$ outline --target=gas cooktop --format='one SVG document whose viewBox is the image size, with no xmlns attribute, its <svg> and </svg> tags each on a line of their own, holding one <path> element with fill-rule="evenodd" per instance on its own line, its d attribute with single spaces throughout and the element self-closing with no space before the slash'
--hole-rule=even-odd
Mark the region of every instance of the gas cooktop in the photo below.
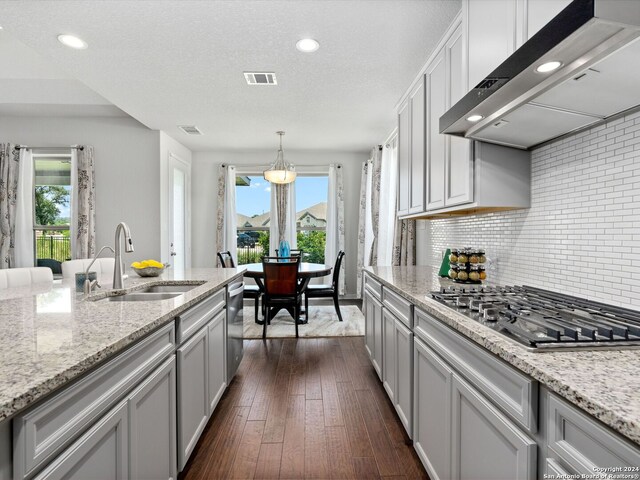
<svg viewBox="0 0 640 480">
<path fill-rule="evenodd" d="M 485 287 L 455 287 L 442 288 L 439 292 L 432 292 L 431 296 L 437 301 L 453 309 L 534 351 L 541 351 L 592 348 L 607 348 L 611 349 L 635 347 L 640 347 L 640 312 L 628 309 L 617 307 L 527 286 Z"/>
</svg>

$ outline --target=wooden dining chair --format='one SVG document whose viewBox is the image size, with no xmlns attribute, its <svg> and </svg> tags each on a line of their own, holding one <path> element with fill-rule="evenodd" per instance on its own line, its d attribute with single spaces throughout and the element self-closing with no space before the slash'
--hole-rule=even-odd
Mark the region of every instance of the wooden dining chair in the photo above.
<svg viewBox="0 0 640 480">
<path fill-rule="evenodd" d="M 249 298 L 254 299 L 255 322 L 259 323 L 259 301 L 263 293 L 262 289 L 257 285 L 244 285 L 243 298 Z M 235 263 L 229 250 L 223 252 L 218 252 L 217 255 L 223 269 L 224 268 L 235 268 Z"/>
<path fill-rule="evenodd" d="M 309 316 L 309 309 L 308 302 L 309 298 L 333 298 L 335 309 L 339 319 L 339 321 L 343 321 L 339 305 L 339 300 L 338 296 L 339 292 L 339 280 L 341 264 L 345 253 L 341 250 L 338 254 L 334 267 L 331 285 L 308 285 L 305 290 L 305 308 L 307 319 Z"/>
<path fill-rule="evenodd" d="M 300 263 L 300 257 L 263 257 L 264 289 L 263 303 L 265 314 L 263 329 L 263 339 L 266 338 L 267 325 L 271 322 L 271 308 L 284 308 L 293 310 L 296 337 L 298 337 L 298 319 L 300 315 L 302 300 L 302 292 L 298 278 Z"/>
</svg>

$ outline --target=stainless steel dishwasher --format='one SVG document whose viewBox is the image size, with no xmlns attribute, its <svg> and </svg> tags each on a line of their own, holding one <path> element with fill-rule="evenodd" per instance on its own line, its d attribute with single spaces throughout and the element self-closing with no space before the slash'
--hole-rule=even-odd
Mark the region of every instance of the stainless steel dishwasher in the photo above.
<svg viewBox="0 0 640 480">
<path fill-rule="evenodd" d="M 243 298 L 244 282 L 240 282 L 231 284 L 227 287 L 227 369 L 227 376 L 226 381 L 228 385 L 234 376 L 243 357 Z"/>
</svg>

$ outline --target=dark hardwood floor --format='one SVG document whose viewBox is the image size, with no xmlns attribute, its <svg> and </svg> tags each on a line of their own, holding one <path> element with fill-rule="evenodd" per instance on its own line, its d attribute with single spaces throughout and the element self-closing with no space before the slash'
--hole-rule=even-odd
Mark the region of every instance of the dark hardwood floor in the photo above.
<svg viewBox="0 0 640 480">
<path fill-rule="evenodd" d="M 363 337 L 341 337 L 343 338 L 245 340 L 245 354 L 238 373 L 222 398 L 187 467 L 180 476 L 181 480 L 220 479 L 378 479 L 403 479 L 428 478 L 404 431 L 402 426 L 366 354 Z"/>
</svg>

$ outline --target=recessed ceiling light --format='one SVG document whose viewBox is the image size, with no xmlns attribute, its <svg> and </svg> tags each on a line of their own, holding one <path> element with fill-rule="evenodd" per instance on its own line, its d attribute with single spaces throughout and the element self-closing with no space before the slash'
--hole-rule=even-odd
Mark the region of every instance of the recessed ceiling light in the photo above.
<svg viewBox="0 0 640 480">
<path fill-rule="evenodd" d="M 299 51 L 307 53 L 315 52 L 319 48 L 319 44 L 316 40 L 309 38 L 299 40 L 296 44 L 296 47 Z"/>
<path fill-rule="evenodd" d="M 88 44 L 80 38 L 73 35 L 66 34 L 62 34 L 57 37 L 62 44 L 71 48 L 78 49 L 86 49 L 88 46 Z"/>
<path fill-rule="evenodd" d="M 483 116 L 478 114 L 475 114 L 468 117 L 467 118 L 468 121 L 472 122 L 476 122 L 484 118 Z"/>
<path fill-rule="evenodd" d="M 547 62 L 540 65 L 536 68 L 536 72 L 541 73 L 547 73 L 555 70 L 561 66 L 563 62 L 557 61 L 549 61 L 551 62 Z"/>
</svg>

